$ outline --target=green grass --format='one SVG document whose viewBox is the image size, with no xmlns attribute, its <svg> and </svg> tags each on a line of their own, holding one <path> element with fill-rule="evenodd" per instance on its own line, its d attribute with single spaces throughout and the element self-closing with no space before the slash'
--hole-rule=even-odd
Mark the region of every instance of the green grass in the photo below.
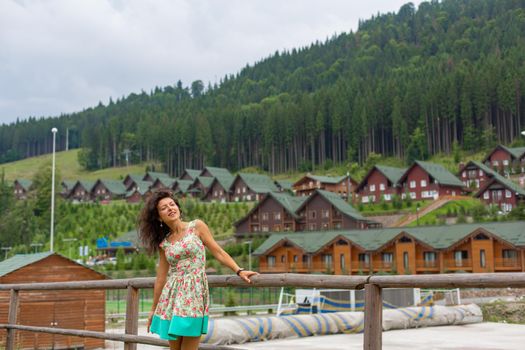
<svg viewBox="0 0 525 350">
<path fill-rule="evenodd" d="M 359 209 L 363 209 L 359 212 L 364 215 L 376 215 L 399 214 L 406 214 L 415 213 L 416 206 L 419 202 L 420 210 L 422 210 L 434 201 L 424 201 L 412 201 L 410 206 L 407 206 L 407 201 L 402 201 L 402 208 L 398 209 L 393 207 L 392 203 L 388 203 L 384 206 L 380 203 L 375 204 L 371 203 L 362 205 L 355 205 L 354 207 L 359 210 Z"/>
<path fill-rule="evenodd" d="M 78 180 L 117 179 L 122 179 L 128 174 L 145 174 L 146 164 L 134 165 L 127 167 L 123 167 L 109 168 L 91 172 L 83 170 L 78 162 L 78 155 L 79 149 L 65 151 L 56 153 L 56 167 L 57 171 L 60 175 L 62 180 Z M 0 172 L 4 169 L 6 180 L 13 181 L 19 178 L 28 179 L 32 179 L 39 168 L 45 164 L 50 164 L 52 160 L 51 154 L 40 156 L 3 164 L 0 164 Z"/>
<path fill-rule="evenodd" d="M 471 199 L 465 199 L 457 200 L 450 202 L 439 208 L 419 218 L 419 225 L 434 225 L 440 223 L 440 220 L 447 216 L 458 217 L 458 215 L 463 215 L 467 214 L 475 208 L 483 205 L 481 203 L 479 200 L 473 198 Z M 407 226 L 417 226 L 418 223 L 415 221 Z"/>
</svg>

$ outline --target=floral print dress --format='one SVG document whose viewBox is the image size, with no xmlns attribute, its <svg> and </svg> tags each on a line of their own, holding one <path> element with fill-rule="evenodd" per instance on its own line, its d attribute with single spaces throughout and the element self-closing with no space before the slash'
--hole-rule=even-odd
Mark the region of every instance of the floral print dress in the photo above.
<svg viewBox="0 0 525 350">
<path fill-rule="evenodd" d="M 169 265 L 169 270 L 166 283 L 161 293 L 151 324 L 151 332 L 158 334 L 162 339 L 173 340 L 180 336 L 200 336 L 207 333 L 208 323 L 208 313 L 209 295 L 207 278 L 205 272 L 205 248 L 195 230 L 195 220 L 188 224 L 186 231 L 180 240 L 173 242 L 164 239 L 160 246 L 164 251 Z"/>
</svg>

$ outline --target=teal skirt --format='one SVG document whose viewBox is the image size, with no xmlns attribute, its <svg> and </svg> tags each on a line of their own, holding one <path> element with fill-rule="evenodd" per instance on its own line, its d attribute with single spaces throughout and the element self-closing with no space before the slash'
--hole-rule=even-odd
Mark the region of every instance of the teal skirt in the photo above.
<svg viewBox="0 0 525 350">
<path fill-rule="evenodd" d="M 176 340 L 178 337 L 183 336 L 199 337 L 203 334 L 207 334 L 208 324 L 208 316 L 200 317 L 185 317 L 173 316 L 171 320 L 165 319 L 161 319 L 158 315 L 154 315 L 151 323 L 150 330 L 151 332 L 159 335 L 161 339 L 168 340 Z"/>
</svg>

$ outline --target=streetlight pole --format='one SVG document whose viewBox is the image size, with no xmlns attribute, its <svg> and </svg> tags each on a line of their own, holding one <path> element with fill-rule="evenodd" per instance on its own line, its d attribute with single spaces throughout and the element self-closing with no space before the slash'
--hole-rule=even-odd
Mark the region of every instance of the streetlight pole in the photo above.
<svg viewBox="0 0 525 350">
<path fill-rule="evenodd" d="M 242 243 L 247 244 L 248 244 L 249 254 L 249 262 L 248 270 L 251 271 L 252 269 L 252 255 L 251 257 L 252 249 L 252 241 L 247 241 Z"/>
<path fill-rule="evenodd" d="M 51 131 L 53 135 L 52 158 L 52 175 L 51 206 L 50 239 L 50 252 L 54 251 L 53 243 L 54 245 L 54 215 L 55 193 L 55 162 L 56 138 L 57 128 L 52 128 Z"/>
</svg>

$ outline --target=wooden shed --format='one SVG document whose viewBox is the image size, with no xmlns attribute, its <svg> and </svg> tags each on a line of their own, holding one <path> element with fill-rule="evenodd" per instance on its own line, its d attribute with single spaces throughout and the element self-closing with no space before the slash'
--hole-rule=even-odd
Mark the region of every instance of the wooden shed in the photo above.
<svg viewBox="0 0 525 350">
<path fill-rule="evenodd" d="M 19 311 L 17 319 L 18 324 L 31 326 L 65 328 L 105 332 L 105 290 L 69 290 L 51 291 L 21 291 L 19 297 Z M 45 252 L 33 254 L 20 254 L 0 262 L 0 283 L 4 284 L 101 280 L 109 277 L 56 253 Z M 75 348 L 92 349 L 104 347 L 104 340 L 98 339 L 22 331 L 16 331 L 16 349 L 68 349 Z M 0 291 L 0 323 L 7 323 L 9 304 L 9 291 Z M 5 344 L 7 334 L 5 330 L 0 330 L 0 344 Z"/>
</svg>

